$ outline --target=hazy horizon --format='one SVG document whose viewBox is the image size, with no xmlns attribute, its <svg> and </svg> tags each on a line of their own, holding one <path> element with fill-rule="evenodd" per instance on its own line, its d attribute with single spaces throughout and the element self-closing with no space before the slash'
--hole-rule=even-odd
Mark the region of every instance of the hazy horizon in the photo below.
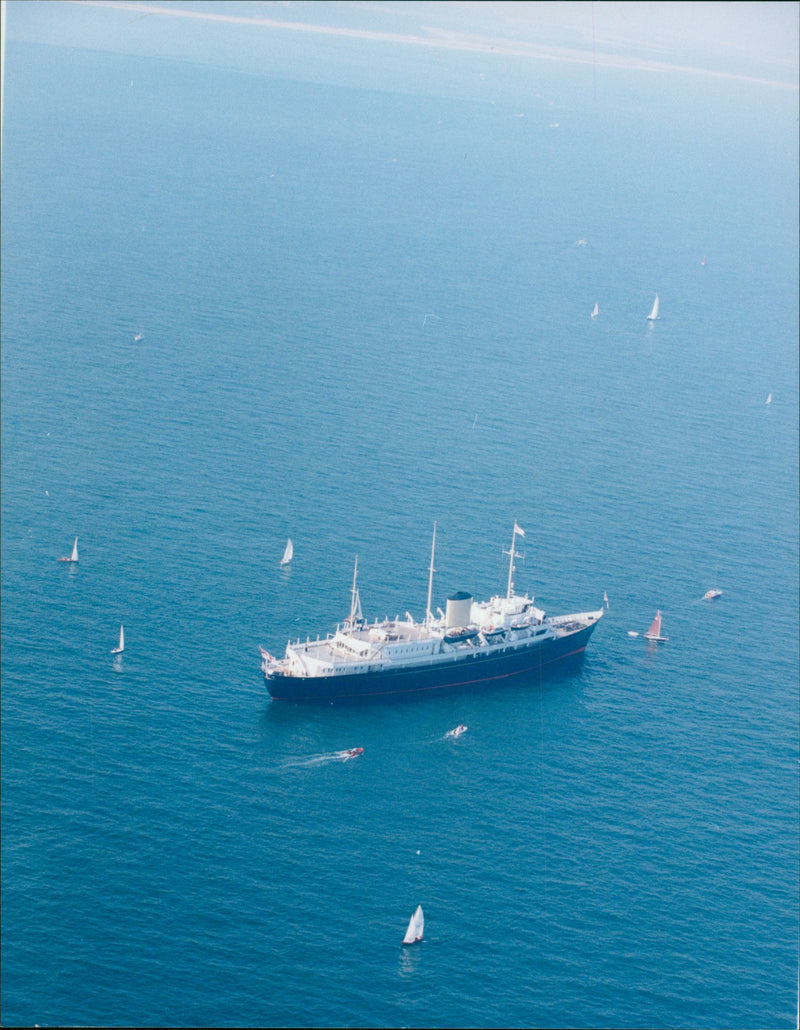
<svg viewBox="0 0 800 1030">
<path fill-rule="evenodd" d="M 281 2 L 176 2 L 142 3 L 125 0 L 8 0 L 8 39 L 222 64 L 250 72 L 267 71 L 275 56 L 311 52 L 311 61 L 332 61 L 343 73 L 353 55 L 347 47 L 369 45 L 371 57 L 397 56 L 397 48 L 422 47 L 429 55 L 457 51 L 534 61 L 592 64 L 596 70 L 623 68 L 645 72 L 674 71 L 757 80 L 798 89 L 798 31 L 800 7 L 797 3 L 669 3 L 413 2 L 403 3 Z M 306 66 L 294 66 L 299 78 L 310 72 Z"/>
</svg>

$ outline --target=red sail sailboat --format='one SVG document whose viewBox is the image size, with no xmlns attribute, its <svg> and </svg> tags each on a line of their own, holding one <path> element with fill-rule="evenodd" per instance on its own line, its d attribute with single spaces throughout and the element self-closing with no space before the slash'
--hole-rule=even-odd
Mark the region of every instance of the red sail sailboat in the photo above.
<svg viewBox="0 0 800 1030">
<path fill-rule="evenodd" d="M 659 642 L 663 642 L 669 639 L 667 637 L 662 635 L 662 616 L 660 610 L 657 610 L 655 617 L 649 629 L 644 635 L 646 639 Z"/>
</svg>

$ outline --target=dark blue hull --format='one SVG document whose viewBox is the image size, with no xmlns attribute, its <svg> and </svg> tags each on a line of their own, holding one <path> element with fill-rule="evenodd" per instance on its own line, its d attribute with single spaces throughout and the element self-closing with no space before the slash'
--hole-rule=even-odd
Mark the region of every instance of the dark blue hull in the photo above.
<svg viewBox="0 0 800 1030">
<path fill-rule="evenodd" d="M 418 667 L 325 677 L 293 677 L 280 675 L 267 677 L 267 687 L 273 699 L 299 702 L 340 700 L 345 701 L 373 699 L 387 696 L 466 687 L 482 688 L 496 682 L 545 674 L 570 660 L 580 660 L 596 624 L 592 624 L 567 636 L 536 643 L 525 649 L 508 648 L 493 654 L 476 651 L 465 657 L 460 655 L 433 667 Z"/>
</svg>

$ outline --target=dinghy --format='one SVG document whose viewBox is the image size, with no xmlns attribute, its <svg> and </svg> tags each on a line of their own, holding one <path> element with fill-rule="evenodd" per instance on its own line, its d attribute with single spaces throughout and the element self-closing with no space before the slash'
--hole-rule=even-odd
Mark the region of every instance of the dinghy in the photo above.
<svg viewBox="0 0 800 1030">
<path fill-rule="evenodd" d="M 423 911 L 420 905 L 411 917 L 402 945 L 408 945 L 416 943 L 423 939 L 424 923 Z"/>
<path fill-rule="evenodd" d="M 121 654 L 124 650 L 124 632 L 123 627 L 124 626 L 120 625 L 119 637 L 118 646 L 112 649 L 110 653 L 115 654 Z"/>
<path fill-rule="evenodd" d="M 669 639 L 662 635 L 662 618 L 660 610 L 657 610 L 655 617 L 649 629 L 644 635 L 644 638 L 652 641 L 663 642 Z"/>
<path fill-rule="evenodd" d="M 648 316 L 648 320 L 653 321 L 659 319 L 659 297 L 660 296 L 656 295 L 654 303 L 651 312 Z"/>
<path fill-rule="evenodd" d="M 78 537 L 76 536 L 73 546 L 71 554 L 69 557 L 62 557 L 56 560 L 61 562 L 74 563 L 78 563 L 78 550 L 77 543 Z"/>
<path fill-rule="evenodd" d="M 287 542 L 283 556 L 281 560 L 281 566 L 286 566 L 292 561 L 293 555 L 293 545 L 290 537 Z"/>
</svg>

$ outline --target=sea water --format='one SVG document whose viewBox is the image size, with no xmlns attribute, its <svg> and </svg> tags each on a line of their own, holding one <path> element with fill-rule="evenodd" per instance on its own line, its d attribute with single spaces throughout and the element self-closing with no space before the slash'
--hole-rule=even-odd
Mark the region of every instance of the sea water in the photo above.
<svg viewBox="0 0 800 1030">
<path fill-rule="evenodd" d="M 10 42 L 7 49 L 3 161 L 2 459 L 2 1019 L 5 1024 L 794 1027 L 798 968 L 798 394 L 796 93 L 752 83 L 609 70 L 593 92 L 588 70 L 535 64 L 482 95 L 484 65 L 462 66 L 471 89 L 361 88 L 192 64 Z M 539 682 L 364 706 L 271 704 L 259 668 L 259 644 L 280 655 L 287 638 L 327 632 L 347 613 L 354 556 L 366 616 L 424 614 L 432 525 L 438 523 L 434 607 L 455 590 L 502 592 L 514 519 L 526 532 L 514 580 L 552 614 L 608 607 L 579 672 Z M 426 911 L 425 942 L 409 950 L 399 945 L 417 903 Z M 665 645 L 642 640 L 657 608 L 664 614 Z M 79 564 L 57 564 L 79 535 Z M 296 547 L 290 568 L 278 567 L 287 536 Z M 714 604 L 700 600 L 715 580 L 724 593 Z M 124 623 L 126 652 L 109 655 Z M 658 292 L 662 318 L 646 320 Z"/>
</svg>

